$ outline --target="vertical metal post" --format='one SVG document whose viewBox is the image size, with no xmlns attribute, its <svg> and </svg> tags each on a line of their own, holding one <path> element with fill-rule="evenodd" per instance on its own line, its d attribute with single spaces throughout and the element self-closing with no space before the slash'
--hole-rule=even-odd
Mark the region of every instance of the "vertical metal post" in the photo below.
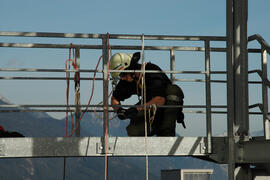
<svg viewBox="0 0 270 180">
<path fill-rule="evenodd" d="M 103 134 L 105 138 L 106 136 L 106 132 L 108 132 L 106 121 L 107 112 L 108 100 L 108 82 L 107 77 L 109 72 L 107 70 L 107 63 L 108 57 L 107 42 L 107 38 L 104 36 L 102 40 L 103 50 L 102 55 L 103 53 L 103 104 L 104 108 L 103 115 Z"/>
<path fill-rule="evenodd" d="M 173 71 L 175 70 L 175 51 L 176 50 L 172 49 L 170 51 L 170 70 Z M 172 74 L 171 72 L 170 77 L 173 84 L 175 79 L 175 74 L 173 73 Z"/>
<path fill-rule="evenodd" d="M 227 63 L 226 70 L 227 68 L 227 123 L 228 145 L 228 179 L 230 180 L 234 180 L 235 162 L 235 146 L 234 135 L 234 131 L 235 123 L 234 125 L 235 114 L 234 83 L 234 50 L 233 52 L 234 47 L 233 38 L 234 40 L 234 35 L 233 22 L 234 18 L 233 16 L 234 12 L 234 8 L 233 4 L 234 0 L 227 0 L 226 3 L 226 30 L 227 42 L 226 40 L 227 51 L 226 55 Z"/>
<path fill-rule="evenodd" d="M 205 80 L 206 104 L 206 120 L 207 138 L 207 152 L 210 153 L 212 152 L 212 147 L 211 143 L 212 131 L 211 112 L 211 92 L 210 75 L 210 44 L 209 40 L 206 40 L 205 43 Z"/>
<path fill-rule="evenodd" d="M 106 110 L 107 110 L 108 101 L 107 96 L 108 98 L 108 93 L 107 88 L 108 90 L 108 85 L 107 74 L 108 76 L 107 65 L 108 54 L 107 47 L 107 38 L 104 36 L 102 40 L 103 48 L 103 104 L 104 108 L 103 117 L 104 121 L 103 126 L 103 130 L 104 138 L 107 130 L 106 123 L 106 118 L 107 114 Z"/>
<path fill-rule="evenodd" d="M 104 155 L 105 153 L 105 177 L 108 177 L 108 158 L 106 155 L 106 153 L 108 149 L 108 137 L 106 134 L 108 133 L 109 135 L 108 123 L 107 125 L 108 108 L 107 110 L 108 104 L 108 81 L 107 77 L 109 72 L 108 73 L 107 61 L 109 56 L 107 46 L 107 37 L 105 36 L 104 35 L 102 39 L 103 53 L 103 110 L 104 108 L 103 115 L 103 142 L 101 142 L 102 144 L 103 150 L 102 148 Z"/>
<path fill-rule="evenodd" d="M 75 101 L 76 107 L 75 112 L 76 124 L 76 128 L 77 128 L 75 133 L 77 137 L 80 137 L 80 121 L 79 123 L 81 115 L 80 98 L 80 72 L 77 72 L 77 77 L 75 78 L 78 78 L 75 84 Z M 79 48 L 75 48 L 75 63 L 79 71 L 80 67 L 80 50 Z"/>
<path fill-rule="evenodd" d="M 250 167 L 243 164 L 243 165 L 236 166 L 235 162 L 236 154 L 236 144 L 240 141 L 244 141 L 248 139 L 249 129 L 248 104 L 248 66 L 247 35 L 247 28 L 248 6 L 248 0 L 227 0 L 227 16 L 226 20 L 227 28 L 227 88 L 228 122 L 228 144 L 229 142 L 228 151 L 228 176 L 229 180 L 235 180 L 233 179 L 243 180 L 247 177 L 241 172 L 246 172 L 242 169 L 247 169 Z"/>
<path fill-rule="evenodd" d="M 248 42 L 247 27 L 247 22 L 248 0 L 235 0 L 234 3 L 234 41 L 235 71 L 235 93 L 236 102 L 235 100 L 236 107 L 235 105 L 236 111 L 236 117 L 235 121 L 237 130 L 237 134 L 243 141 L 249 134 L 249 117 L 248 113 L 249 111 L 248 104 L 249 106 L 248 83 L 248 53 L 247 46 Z"/>
<path fill-rule="evenodd" d="M 262 47 L 261 59 L 262 61 L 262 94 L 263 110 L 264 128 L 264 135 L 266 140 L 270 139 L 269 131 L 269 127 L 268 110 L 268 88 L 266 84 L 267 76 L 267 54 L 266 50 Z"/>
</svg>

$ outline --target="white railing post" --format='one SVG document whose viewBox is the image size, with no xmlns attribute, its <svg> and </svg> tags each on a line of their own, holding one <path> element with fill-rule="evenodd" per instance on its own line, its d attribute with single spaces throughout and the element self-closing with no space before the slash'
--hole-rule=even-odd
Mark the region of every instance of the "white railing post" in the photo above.
<svg viewBox="0 0 270 180">
<path fill-rule="evenodd" d="M 268 94 L 267 79 L 267 53 L 265 49 L 265 48 L 262 47 L 261 59 L 262 61 L 262 95 L 263 111 L 264 129 L 264 135 L 265 139 L 270 139 L 269 131 L 269 127 L 268 110 Z"/>
</svg>

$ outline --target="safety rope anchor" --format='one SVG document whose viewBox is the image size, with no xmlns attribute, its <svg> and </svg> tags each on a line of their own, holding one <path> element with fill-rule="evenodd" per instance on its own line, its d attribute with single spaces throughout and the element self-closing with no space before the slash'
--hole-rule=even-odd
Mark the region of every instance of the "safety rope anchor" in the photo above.
<svg viewBox="0 0 270 180">
<path fill-rule="evenodd" d="M 96 146 L 96 153 L 99 154 L 105 154 L 105 147 L 104 143 L 97 143 Z M 108 146 L 107 149 L 107 154 L 114 154 L 114 149 L 115 151 L 114 146 L 114 144 L 112 143 L 108 143 L 107 146 Z"/>
</svg>

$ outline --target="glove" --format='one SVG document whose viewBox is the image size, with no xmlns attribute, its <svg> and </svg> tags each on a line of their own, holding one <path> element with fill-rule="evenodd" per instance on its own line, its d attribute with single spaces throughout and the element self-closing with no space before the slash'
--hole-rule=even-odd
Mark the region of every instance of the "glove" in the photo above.
<svg viewBox="0 0 270 180">
<path fill-rule="evenodd" d="M 126 109 L 120 108 L 117 110 L 117 115 L 119 119 L 123 120 L 127 119 L 126 113 Z"/>
<path fill-rule="evenodd" d="M 136 116 L 138 112 L 138 111 L 137 109 L 132 107 L 132 108 L 127 109 L 119 108 L 117 111 L 117 115 L 119 119 L 124 120 L 126 119 L 130 119 Z"/>
</svg>

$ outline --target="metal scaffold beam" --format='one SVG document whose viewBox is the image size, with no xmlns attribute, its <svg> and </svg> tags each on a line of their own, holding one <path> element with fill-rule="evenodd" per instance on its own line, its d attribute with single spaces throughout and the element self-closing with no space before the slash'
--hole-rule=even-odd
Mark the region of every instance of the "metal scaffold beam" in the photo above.
<svg viewBox="0 0 270 180">
<path fill-rule="evenodd" d="M 72 157 L 95 156 L 104 156 L 104 137 L 73 137 L 71 138 L 59 137 L 53 138 L 0 138 L 0 158 L 27 157 L 61 157 L 68 156 Z M 206 139 L 203 137 L 148 137 L 148 152 L 149 156 L 207 156 L 207 151 L 205 143 Z M 108 156 L 145 156 L 145 141 L 144 137 L 108 137 Z M 218 141 L 223 141 L 223 138 L 219 138 Z"/>
</svg>

